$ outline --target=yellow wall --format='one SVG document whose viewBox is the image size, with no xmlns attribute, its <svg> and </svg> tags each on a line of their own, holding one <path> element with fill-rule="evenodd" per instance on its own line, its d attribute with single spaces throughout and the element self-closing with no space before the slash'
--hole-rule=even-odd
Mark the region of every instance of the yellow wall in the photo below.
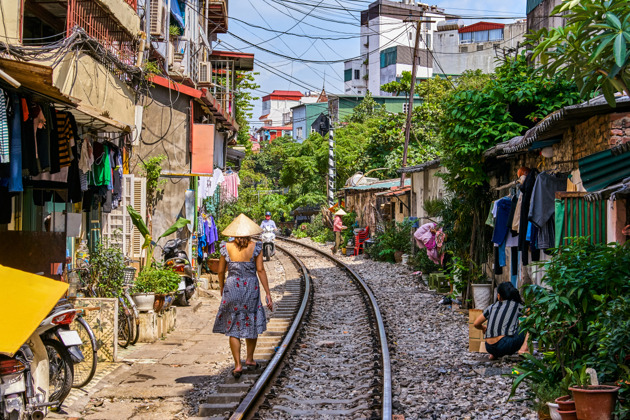
<svg viewBox="0 0 630 420">
<path fill-rule="evenodd" d="M 0 0 L 1 7 L 0 10 L 0 21 L 3 21 L 0 25 L 0 40 L 12 44 L 18 44 L 19 37 L 20 10 L 22 1 L 18 0 Z"/>
<path fill-rule="evenodd" d="M 68 54 L 53 71 L 53 84 L 65 94 L 80 100 L 82 104 L 88 105 L 101 111 L 107 111 L 110 118 L 130 126 L 134 126 L 135 116 L 134 98 L 135 94 L 127 84 L 117 78 L 107 69 L 88 55 L 82 53 L 75 59 L 75 54 Z"/>
</svg>

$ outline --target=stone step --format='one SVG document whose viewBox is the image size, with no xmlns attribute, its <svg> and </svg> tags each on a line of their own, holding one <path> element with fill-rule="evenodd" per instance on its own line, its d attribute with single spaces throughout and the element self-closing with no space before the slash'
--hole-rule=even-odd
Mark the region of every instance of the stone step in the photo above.
<svg viewBox="0 0 630 420">
<path fill-rule="evenodd" d="M 238 406 L 238 401 L 233 403 L 225 404 L 200 404 L 199 409 L 199 413 L 198 413 L 200 417 L 205 417 L 223 415 L 227 412 L 233 412 Z"/>
<path fill-rule="evenodd" d="M 219 393 L 211 395 L 207 397 L 207 404 L 227 404 L 236 402 L 237 404 L 245 396 L 246 392 L 237 392 L 235 393 Z"/>
</svg>

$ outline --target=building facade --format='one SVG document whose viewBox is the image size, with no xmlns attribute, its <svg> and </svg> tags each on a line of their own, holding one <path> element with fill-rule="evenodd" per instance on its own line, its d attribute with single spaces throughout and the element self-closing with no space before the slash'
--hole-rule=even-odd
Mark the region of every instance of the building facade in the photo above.
<svg viewBox="0 0 630 420">
<path fill-rule="evenodd" d="M 91 247 L 106 240 L 132 258 L 146 257 L 141 248 L 144 239 L 132 226 L 126 208 L 129 204 L 150 222 L 158 235 L 180 216 L 188 217 L 192 223 L 178 234 L 189 238 L 195 228 L 198 206 L 205 194 L 199 187 L 201 179 L 211 177 L 216 170 L 229 168 L 231 156 L 229 146 L 239 130 L 234 118 L 235 111 L 234 92 L 237 86 L 236 71 L 253 70 L 253 54 L 220 51 L 213 49 L 218 35 L 227 31 L 228 0 L 69 0 L 62 2 L 0 0 L 4 23 L 0 27 L 0 42 L 5 52 L 0 60 L 4 77 L 0 77 L 0 89 L 34 119 L 48 121 L 34 132 L 42 138 L 24 144 L 21 155 L 8 156 L 0 162 L 0 177 L 6 177 L 5 164 L 21 168 L 10 178 L 11 188 L 0 187 L 0 206 L 4 211 L 0 223 L 0 241 L 14 244 L 14 254 L 32 255 L 30 248 L 49 249 L 49 253 L 29 267 L 28 260 L 7 252 L 1 264 L 16 262 L 13 267 L 50 274 L 50 264 L 63 264 L 67 257 L 73 260 L 77 246 L 84 240 Z M 142 163 L 158 155 L 164 156 L 161 166 L 163 190 L 152 214 L 148 214 L 147 189 Z M 8 143 L 21 142 L 14 129 Z"/>
<path fill-rule="evenodd" d="M 465 27 L 456 21 L 451 21 L 439 26 L 434 36 L 433 69 L 435 74 L 444 74 L 454 76 L 460 75 L 467 70 L 480 70 L 485 73 L 492 73 L 499 63 L 499 59 L 509 54 L 513 55 L 520 49 L 523 42 L 527 24 L 525 20 L 509 24 L 505 24 L 489 22 L 479 22 Z"/>
<path fill-rule="evenodd" d="M 527 20 L 527 32 L 535 32 L 541 29 L 546 28 L 551 29 L 549 28 L 561 27 L 565 25 L 565 19 L 561 16 L 551 16 L 552 10 L 557 6 L 562 3 L 562 0 L 527 0 L 526 8 Z"/>
<path fill-rule="evenodd" d="M 416 27 L 415 22 L 421 22 L 416 74 L 416 78 L 421 79 L 431 78 L 435 75 L 446 76 L 457 76 L 468 70 L 481 70 L 486 73 L 493 72 L 496 65 L 496 59 L 516 50 L 522 42 L 527 25 L 524 20 L 510 24 L 500 24 L 481 22 L 465 26 L 458 16 L 446 13 L 443 9 L 410 0 L 396 2 L 388 0 L 376 0 L 361 15 L 360 56 L 344 63 L 344 94 L 364 95 L 367 90 L 376 95 L 391 96 L 392 94 L 381 90 L 381 85 L 394 81 L 400 81 L 404 72 L 412 72 Z"/>
<path fill-rule="evenodd" d="M 344 75 L 345 84 L 343 93 L 356 95 L 365 94 L 367 89 L 377 95 L 388 96 L 392 94 L 380 91 L 381 85 L 395 80 L 402 75 L 402 71 L 411 71 L 416 30 L 414 21 L 422 21 L 419 61 L 416 76 L 422 78 L 432 77 L 433 69 L 430 50 L 433 50 L 433 37 L 439 22 L 453 18 L 438 7 L 412 1 L 403 1 L 377 0 L 369 5 L 367 10 L 361 12 L 360 45 L 360 54 L 359 58 L 345 62 Z"/>
<path fill-rule="evenodd" d="M 313 130 L 311 127 L 317 118 L 322 113 L 327 113 L 328 109 L 328 102 L 318 102 L 316 103 L 309 103 L 296 106 L 292 108 L 292 135 L 295 140 L 301 143 L 310 135 Z"/>
</svg>

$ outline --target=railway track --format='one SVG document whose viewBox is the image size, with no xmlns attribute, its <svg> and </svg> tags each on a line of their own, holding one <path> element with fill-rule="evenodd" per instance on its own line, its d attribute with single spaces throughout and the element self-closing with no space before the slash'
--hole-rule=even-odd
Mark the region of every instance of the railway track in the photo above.
<svg viewBox="0 0 630 420">
<path fill-rule="evenodd" d="M 270 328 L 259 340 L 263 346 L 270 332 L 277 341 L 272 353 L 265 353 L 268 362 L 262 372 L 251 372 L 237 380 L 230 378 L 208 402 L 226 401 L 239 397 L 240 403 L 231 412 L 230 420 L 249 418 L 274 419 L 299 418 L 358 418 L 391 419 L 391 374 L 388 347 L 381 315 L 375 298 L 368 286 L 353 270 L 331 256 L 302 243 L 282 238 L 283 246 L 278 248 L 292 263 L 299 273 L 300 282 L 287 282 L 285 293 L 270 321 Z M 207 410 L 212 404 L 203 404 L 199 415 L 219 414 Z M 275 319 L 282 319 L 282 323 L 275 322 L 275 326 L 282 326 L 286 332 L 273 327 Z M 287 270 L 287 259 L 282 263 Z M 257 358 L 262 355 L 257 348 Z"/>
</svg>

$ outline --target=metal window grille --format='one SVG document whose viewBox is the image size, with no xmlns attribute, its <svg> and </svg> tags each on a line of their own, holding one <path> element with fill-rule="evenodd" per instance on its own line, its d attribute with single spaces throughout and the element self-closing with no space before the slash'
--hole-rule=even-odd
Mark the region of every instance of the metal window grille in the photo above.
<svg viewBox="0 0 630 420">
<path fill-rule="evenodd" d="M 109 13 L 94 0 L 68 0 L 67 35 L 69 36 L 75 26 L 79 26 L 85 30 L 88 35 L 96 39 L 106 48 L 120 59 L 124 63 L 130 65 L 136 65 L 136 41 L 132 35 L 125 31 Z M 133 7 L 137 0 L 124 0 Z"/>
</svg>

